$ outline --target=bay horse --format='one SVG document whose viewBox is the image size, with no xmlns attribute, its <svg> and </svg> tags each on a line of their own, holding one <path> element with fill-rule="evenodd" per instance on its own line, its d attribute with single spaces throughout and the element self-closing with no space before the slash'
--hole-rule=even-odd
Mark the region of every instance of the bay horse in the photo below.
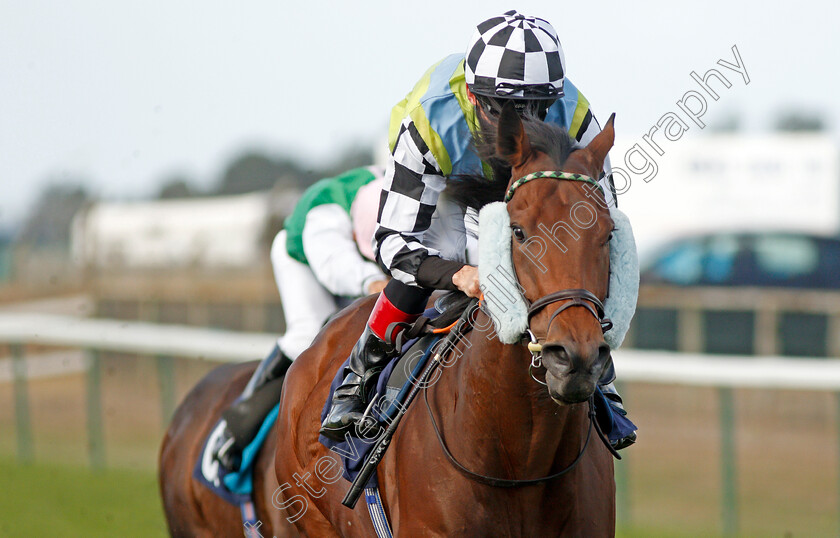
<svg viewBox="0 0 840 538">
<path fill-rule="evenodd" d="M 535 382 L 531 374 L 532 355 L 524 344 L 508 345 L 475 329 L 456 345 L 458 359 L 440 370 L 436 383 L 427 389 L 428 407 L 417 400 L 406 413 L 377 472 L 382 500 L 395 536 L 613 536 L 615 527 L 615 491 L 612 456 L 601 442 L 587 443 L 591 428 L 588 402 L 610 356 L 600 321 L 590 308 L 568 308 L 564 301 L 548 304 L 530 319 L 530 328 L 542 343 L 545 387 Z M 321 413 L 332 380 L 364 328 L 376 296 L 361 299 L 337 315 L 289 369 L 274 430 L 260 456 L 255 473 L 255 502 L 262 536 L 375 536 L 375 531 L 364 501 L 351 510 L 340 503 L 350 484 L 341 478 L 340 459 L 318 442 Z M 609 274 L 609 238 L 613 225 L 606 205 L 587 202 L 592 193 L 580 182 L 544 178 L 519 185 L 507 208 L 510 215 L 513 267 L 526 299 L 531 302 L 562 290 L 588 290 L 603 303 L 607 293 Z M 241 391 L 255 365 L 235 365 L 214 370 L 188 396 L 178 410 L 162 446 L 159 480 L 170 532 L 174 536 L 237 536 L 243 532 L 238 509 L 213 496 L 190 477 L 203 441 L 223 410 Z M 567 132 L 540 122 L 522 121 L 511 105 L 503 109 L 497 121 L 496 153 L 511 166 L 511 185 L 519 178 L 540 171 L 562 171 L 597 178 L 614 140 L 613 117 L 586 148 L 563 154 L 554 147 Z M 540 267 L 523 245 L 570 215 L 583 202 L 594 215 L 594 220 L 561 250 L 547 237 Z M 549 476 L 572 466 L 564 476 L 523 487 L 499 488 L 476 480 L 457 470 L 445 455 L 435 431 L 437 427 L 453 457 L 469 471 L 505 480 L 523 480 Z M 485 312 L 477 311 L 475 325 L 492 325 Z"/>
</svg>

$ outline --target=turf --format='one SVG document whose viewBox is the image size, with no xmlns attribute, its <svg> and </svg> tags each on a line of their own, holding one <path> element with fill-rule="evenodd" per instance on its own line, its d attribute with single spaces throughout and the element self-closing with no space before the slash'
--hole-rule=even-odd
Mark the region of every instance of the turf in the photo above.
<svg viewBox="0 0 840 538">
<path fill-rule="evenodd" d="M 0 460 L 0 474 L 3 478 L 0 490 L 0 537 L 60 536 L 64 538 L 100 536 L 129 537 L 167 536 L 154 473 L 122 470 L 91 471 L 85 468 L 71 467 L 43 464 L 21 465 L 8 460 Z"/>
<path fill-rule="evenodd" d="M 29 390 L 35 465 L 20 468 L 13 462 L 16 446 L 13 385 L 0 383 L 0 536 L 165 536 L 165 530 L 154 477 L 158 449 L 166 424 L 156 403 L 159 389 L 153 362 L 123 357 L 104 361 L 102 411 L 107 472 L 92 473 L 85 467 L 88 461 L 85 378 L 82 374 L 30 382 Z M 736 417 L 737 504 L 740 536 L 838 536 L 838 418 L 836 394 L 828 392 L 774 391 L 739 389 L 735 391 Z M 625 451 L 623 485 L 619 502 L 620 538 L 676 538 L 720 536 L 721 529 L 721 494 L 719 406 L 714 388 L 673 387 L 634 383 L 624 387 L 624 396 L 640 429 L 639 443 Z M 179 399 L 212 365 L 184 360 L 176 366 Z"/>
<path fill-rule="evenodd" d="M 86 468 L 44 464 L 21 465 L 7 459 L 0 459 L 0 473 L 3 477 L 3 486 L 0 490 L 0 536 L 6 538 L 40 536 L 83 537 L 163 537 L 167 535 L 159 500 L 156 478 L 153 472 L 120 470 L 92 471 Z M 618 538 L 650 538 L 688 536 L 693 534 L 657 533 L 650 529 L 619 529 Z"/>
</svg>

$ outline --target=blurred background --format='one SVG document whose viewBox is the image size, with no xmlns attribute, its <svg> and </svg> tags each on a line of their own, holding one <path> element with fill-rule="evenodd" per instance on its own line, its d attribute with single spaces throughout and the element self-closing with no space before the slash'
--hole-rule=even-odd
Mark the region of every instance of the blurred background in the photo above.
<svg viewBox="0 0 840 538">
<path fill-rule="evenodd" d="M 635 3 L 484 2 L 472 5 L 447 2 L 337 4 L 246 2 L 10 2 L 0 0 L 0 468 L 0 536 L 28 536 L 35 520 L 43 534 L 70 536 L 163 536 L 165 530 L 154 477 L 158 446 L 173 409 L 191 386 L 228 355 L 208 352 L 204 328 L 228 342 L 230 360 L 261 359 L 284 326 L 267 248 L 302 191 L 315 180 L 383 159 L 388 113 L 428 67 L 449 53 L 464 51 L 475 23 L 510 9 L 545 18 L 557 28 L 566 54 L 567 72 L 602 120 L 615 111 L 618 142 L 611 153 L 621 207 L 633 221 L 643 266 L 639 309 L 624 348 L 615 355 L 626 406 L 640 428 L 639 441 L 616 466 L 620 536 L 837 536 L 840 529 L 840 384 L 832 373 L 840 354 L 840 174 L 838 136 L 840 71 L 836 67 L 838 4 L 810 0 L 756 4 L 714 0 L 693 4 L 658 1 Z M 644 363 L 678 365 L 659 377 L 636 366 Z"/>
</svg>

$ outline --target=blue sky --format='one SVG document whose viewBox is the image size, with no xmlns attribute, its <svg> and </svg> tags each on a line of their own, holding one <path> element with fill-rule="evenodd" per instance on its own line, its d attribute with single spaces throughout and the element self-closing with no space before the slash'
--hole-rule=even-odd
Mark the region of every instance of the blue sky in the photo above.
<svg viewBox="0 0 840 538">
<path fill-rule="evenodd" d="M 622 2 L 383 2 L 348 3 L 243 1 L 105 2 L 77 0 L 59 2 L 0 0 L 0 229 L 18 220 L 48 181 L 83 176 L 94 193 L 112 200 L 152 195 L 165 177 L 178 173 L 194 178 L 201 187 L 212 183 L 228 159 L 246 147 L 295 154 L 314 163 L 329 160 L 350 143 L 383 140 L 390 107 L 402 98 L 428 66 L 447 54 L 465 49 L 475 23 L 512 8 L 548 19 L 558 30 L 567 58 L 567 74 L 587 96 L 601 119 L 615 111 L 619 135 L 636 136 L 645 131 L 687 91 L 696 88 L 688 73 L 703 73 L 721 58 L 732 61 L 731 45 L 737 45 L 752 82 L 747 86 L 732 76 L 733 87 L 709 104 L 708 123 L 735 113 L 752 132 L 768 128 L 778 110 L 794 106 L 823 112 L 834 131 L 840 118 L 838 59 L 840 40 L 834 26 L 840 15 L 839 4 L 806 0 L 795 2 L 737 2 L 717 0 L 691 3 L 662 1 Z"/>
</svg>

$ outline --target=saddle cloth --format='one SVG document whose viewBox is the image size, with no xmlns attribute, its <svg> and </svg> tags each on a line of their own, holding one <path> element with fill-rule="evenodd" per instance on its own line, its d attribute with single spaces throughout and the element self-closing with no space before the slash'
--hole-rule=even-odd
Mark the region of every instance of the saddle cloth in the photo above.
<svg viewBox="0 0 840 538">
<path fill-rule="evenodd" d="M 225 426 L 222 420 L 217 422 L 204 444 L 193 471 L 193 477 L 226 501 L 239 506 L 250 500 L 253 492 L 253 467 L 260 450 L 275 422 L 279 411 L 279 402 L 267 415 L 254 439 L 243 451 L 240 469 L 235 472 L 226 472 L 214 457 L 213 450 Z M 383 371 L 371 395 L 384 402 L 392 402 L 403 396 L 410 388 L 409 378 L 417 379 L 425 362 L 425 357 L 421 351 L 419 356 L 414 350 L 427 341 L 429 350 L 438 337 L 429 336 L 406 342 L 400 356 L 392 360 Z M 353 439 L 351 444 L 334 442 L 321 436 L 320 441 L 328 447 L 338 445 L 335 451 L 344 457 L 344 475 L 349 481 L 357 474 L 372 444 Z M 333 392 L 343 380 L 344 362 L 332 384 L 327 402 L 331 402 Z M 392 416 L 396 409 L 383 404 L 376 418 L 383 421 Z M 445 307 L 428 309 L 423 315 L 430 319 L 437 319 Z M 451 312 L 457 311 L 457 301 Z"/>
<path fill-rule="evenodd" d="M 264 420 L 256 436 L 242 452 L 242 460 L 239 471 L 229 472 L 222 468 L 214 457 L 213 449 L 226 424 L 221 420 L 216 424 L 205 442 L 193 472 L 193 477 L 223 499 L 232 504 L 239 506 L 250 500 L 253 493 L 253 472 L 256 459 L 263 444 L 273 427 L 278 415 L 279 407 L 279 402 L 269 413 Z"/>
</svg>

